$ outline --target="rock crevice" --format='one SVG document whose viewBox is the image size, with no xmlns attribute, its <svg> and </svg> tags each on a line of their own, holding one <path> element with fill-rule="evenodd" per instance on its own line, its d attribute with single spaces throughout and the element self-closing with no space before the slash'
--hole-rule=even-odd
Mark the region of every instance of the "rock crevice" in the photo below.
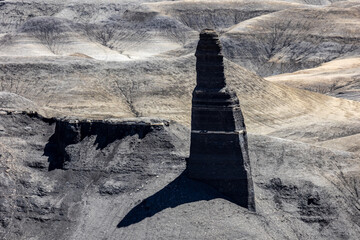
<svg viewBox="0 0 360 240">
<path fill-rule="evenodd" d="M 67 146 L 80 143 L 85 137 L 96 136 L 94 144 L 96 145 L 96 149 L 103 149 L 115 141 L 123 139 L 129 136 L 138 135 L 138 139 L 143 139 L 146 135 L 156 129 L 161 129 L 170 123 L 165 121 L 155 120 L 138 120 L 130 121 L 122 120 L 124 121 L 88 120 L 74 120 L 60 119 L 56 121 L 55 133 L 51 137 L 45 148 L 44 155 L 49 156 L 49 170 L 60 169 L 67 169 L 66 162 L 72 162 L 66 151 Z"/>
</svg>

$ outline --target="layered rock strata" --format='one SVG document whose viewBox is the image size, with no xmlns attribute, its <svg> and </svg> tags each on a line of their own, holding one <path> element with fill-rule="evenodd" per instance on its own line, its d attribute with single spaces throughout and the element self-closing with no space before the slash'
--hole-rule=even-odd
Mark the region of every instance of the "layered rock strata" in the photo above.
<svg viewBox="0 0 360 240">
<path fill-rule="evenodd" d="M 197 84 L 193 92 L 192 105 L 191 138 L 190 156 L 187 162 L 187 169 L 189 177 L 207 183 L 222 193 L 235 203 L 251 210 L 255 211 L 254 193 L 248 151 L 246 130 L 242 113 L 240 108 L 239 101 L 235 92 L 227 87 L 224 73 L 223 56 L 221 52 L 221 47 L 217 33 L 213 30 L 205 29 L 200 34 L 200 40 L 197 47 L 196 54 L 197 61 L 196 65 L 197 75 Z"/>
</svg>

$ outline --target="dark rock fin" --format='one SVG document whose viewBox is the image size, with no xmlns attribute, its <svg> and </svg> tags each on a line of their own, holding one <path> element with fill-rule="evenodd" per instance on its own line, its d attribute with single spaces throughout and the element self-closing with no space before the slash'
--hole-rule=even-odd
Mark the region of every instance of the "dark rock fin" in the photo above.
<svg viewBox="0 0 360 240">
<path fill-rule="evenodd" d="M 239 101 L 235 92 L 227 87 L 224 72 L 223 57 L 221 51 L 221 46 L 217 33 L 213 30 L 205 29 L 200 34 L 200 39 L 198 44 L 196 53 L 197 61 L 196 65 L 197 75 L 197 85 L 193 92 L 192 106 L 191 139 L 190 156 L 187 163 L 188 176 L 193 179 L 201 181 L 210 185 L 239 205 L 255 211 L 254 191 L 251 173 L 247 142 L 246 130 L 242 113 L 240 107 Z"/>
</svg>

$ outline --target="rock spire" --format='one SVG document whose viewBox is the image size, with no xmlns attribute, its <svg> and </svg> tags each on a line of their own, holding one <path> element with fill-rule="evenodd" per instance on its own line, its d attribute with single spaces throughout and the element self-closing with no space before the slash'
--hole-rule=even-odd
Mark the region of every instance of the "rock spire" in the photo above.
<svg viewBox="0 0 360 240">
<path fill-rule="evenodd" d="M 197 84 L 193 92 L 192 105 L 191 134 L 191 139 L 190 156 L 187 160 L 187 171 L 190 178 L 204 182 L 212 186 L 231 200 L 239 205 L 255 211 L 254 193 L 248 151 L 246 130 L 242 113 L 240 108 L 239 101 L 235 92 L 227 87 L 224 73 L 223 56 L 221 52 L 221 45 L 217 34 L 214 30 L 206 29 L 200 33 L 200 39 L 197 46 L 196 55 Z"/>
</svg>

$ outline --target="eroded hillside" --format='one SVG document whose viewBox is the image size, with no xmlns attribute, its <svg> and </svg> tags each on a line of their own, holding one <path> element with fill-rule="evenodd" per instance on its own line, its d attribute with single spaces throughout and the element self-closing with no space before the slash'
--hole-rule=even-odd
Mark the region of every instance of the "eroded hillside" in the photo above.
<svg viewBox="0 0 360 240">
<path fill-rule="evenodd" d="M 209 0 L 153 1 L 149 0 L 105 1 L 36 1 L 5 0 L 0 3 L 0 238 L 11 239 L 211 239 L 358 239 L 360 235 L 359 211 L 360 107 L 358 88 L 360 41 L 360 1 L 302 0 L 235 0 L 229 1 Z M 194 55 L 199 33 L 204 28 L 214 28 L 219 32 L 225 58 L 225 74 L 229 86 L 236 90 L 249 134 L 249 144 L 258 213 L 254 214 L 228 201 L 212 189 L 186 178 L 183 172 L 188 154 L 191 98 L 196 76 Z"/>
<path fill-rule="evenodd" d="M 0 45 L 7 46 L 1 50 L 0 56 L 45 56 L 82 54 L 100 60 L 124 61 L 155 56 L 159 54 L 181 55 L 193 52 L 197 37 L 197 32 L 204 28 L 214 28 L 221 33 L 225 56 L 229 59 L 263 76 L 267 76 L 316 66 L 329 61 L 359 54 L 359 1 L 342 1 L 330 4 L 330 1 L 208 1 L 133 1 L 104 3 L 95 1 L 77 5 L 76 2 L 4 1 L 1 7 L 2 18 L 0 28 L 2 34 Z"/>
<path fill-rule="evenodd" d="M 302 143 L 260 135 L 249 135 L 249 146 L 256 196 L 257 212 L 253 213 L 227 200 L 223 196 L 204 184 L 188 179 L 183 172 L 189 148 L 189 130 L 178 124 L 161 120 L 139 119 L 96 121 L 54 120 L 26 114 L 1 114 L 0 133 L 1 202 L 0 237 L 7 239 L 102 239 L 152 239 L 165 238 L 180 239 L 270 239 L 295 239 L 299 238 L 314 239 L 355 239 L 360 235 L 359 218 L 359 168 L 358 155 L 343 151 L 335 151 Z"/>
</svg>

